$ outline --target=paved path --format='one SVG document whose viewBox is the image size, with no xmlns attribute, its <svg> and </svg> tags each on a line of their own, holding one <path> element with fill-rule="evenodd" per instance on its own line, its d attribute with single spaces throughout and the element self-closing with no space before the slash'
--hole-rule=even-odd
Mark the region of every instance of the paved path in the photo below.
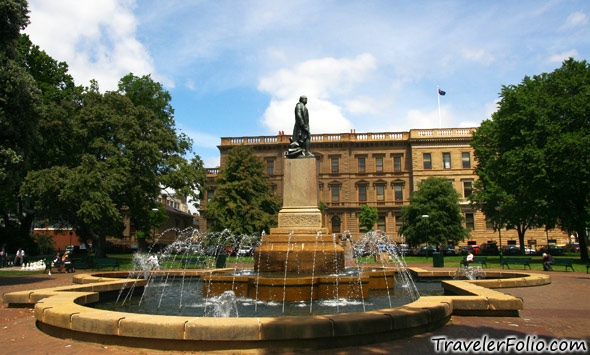
<svg viewBox="0 0 590 355">
<path fill-rule="evenodd" d="M 544 286 L 524 288 L 504 289 L 504 292 L 524 299 L 525 309 L 520 313 L 520 317 L 471 317 L 453 316 L 449 323 L 433 332 L 419 335 L 409 338 L 364 346 L 335 349 L 312 352 L 316 354 L 353 354 L 357 355 L 370 354 L 434 354 L 435 348 L 431 338 L 444 337 L 448 339 L 479 339 L 486 335 L 490 338 L 499 339 L 510 337 L 525 339 L 528 334 L 549 339 L 558 338 L 584 340 L 590 347 L 590 274 L 556 271 L 550 273 L 553 283 Z M 170 352 L 156 351 L 147 349 L 110 346 L 55 338 L 47 335 L 37 329 L 32 309 L 24 308 L 7 308 L 4 303 L 0 307 L 0 353 L 15 353 L 31 355 L 40 354 L 62 355 L 75 354 L 170 354 Z M 72 274 L 40 274 L 27 276 L 0 276 L 0 295 L 9 292 L 52 287 L 71 284 Z M 237 352 L 234 354 L 271 354 L 263 351 L 251 351 L 249 352 Z M 412 265 L 428 269 L 428 265 Z"/>
</svg>

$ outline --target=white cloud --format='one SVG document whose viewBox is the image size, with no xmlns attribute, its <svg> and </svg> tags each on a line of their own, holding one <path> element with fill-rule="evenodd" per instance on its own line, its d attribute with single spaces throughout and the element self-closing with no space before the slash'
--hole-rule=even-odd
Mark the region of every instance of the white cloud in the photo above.
<svg viewBox="0 0 590 355">
<path fill-rule="evenodd" d="M 308 99 L 308 108 L 310 112 L 310 128 L 313 133 L 323 133 L 347 131 L 354 126 L 345 115 L 345 110 L 351 109 L 355 112 L 367 111 L 366 104 L 361 104 L 367 98 L 355 97 L 355 90 L 376 67 L 376 60 L 371 54 L 363 54 L 351 59 L 345 58 L 341 59 L 327 58 L 306 61 L 295 66 L 291 69 L 283 69 L 276 72 L 259 80 L 258 89 L 271 95 L 271 101 L 264 114 L 262 124 L 272 131 L 282 130 L 293 125 L 294 107 L 301 95 L 306 95 Z M 344 102 L 352 100 L 349 104 L 342 104 L 334 102 L 335 96 Z"/>
<path fill-rule="evenodd" d="M 34 44 L 38 45 L 54 59 L 67 62 L 69 66 L 69 71 L 79 85 L 88 85 L 91 79 L 97 79 L 101 90 L 115 90 L 120 78 L 131 72 L 138 76 L 150 74 L 157 80 L 170 87 L 174 84 L 165 78 L 157 78 L 150 55 L 146 49 L 136 38 L 137 21 L 133 13 L 136 3 L 132 0 L 104 0 L 100 1 L 56 0 L 49 1 L 31 0 L 29 4 L 31 24 L 26 30 Z"/>
<path fill-rule="evenodd" d="M 567 18 L 565 23 L 562 27 L 562 29 L 569 29 L 583 26 L 588 25 L 589 21 L 588 17 L 585 13 L 581 12 L 577 12 L 570 14 Z"/>
<path fill-rule="evenodd" d="M 573 49 L 565 52 L 559 53 L 552 55 L 548 58 L 548 62 L 551 63 L 561 63 L 565 60 L 571 57 L 574 58 L 578 57 L 578 53 L 577 50 Z"/>
</svg>

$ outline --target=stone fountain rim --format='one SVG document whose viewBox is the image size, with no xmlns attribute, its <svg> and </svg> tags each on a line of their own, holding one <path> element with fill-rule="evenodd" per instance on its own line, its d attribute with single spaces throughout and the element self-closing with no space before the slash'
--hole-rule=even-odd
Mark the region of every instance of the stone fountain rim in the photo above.
<svg viewBox="0 0 590 355">
<path fill-rule="evenodd" d="M 323 348 L 337 346 L 347 346 L 378 342 L 409 336 L 433 330 L 444 325 L 453 314 L 501 315 L 516 314 L 523 309 L 523 300 L 494 290 L 498 288 L 540 286 L 551 282 L 550 275 L 511 271 L 486 271 L 488 280 L 454 280 L 442 281 L 443 288 L 455 295 L 421 297 L 416 301 L 400 307 L 376 310 L 363 313 L 342 313 L 330 315 L 224 318 L 151 315 L 99 310 L 83 305 L 98 301 L 100 292 L 119 290 L 124 285 L 134 283 L 140 286 L 146 282 L 143 278 L 132 282 L 119 278 L 128 276 L 129 272 L 114 271 L 78 274 L 73 277 L 74 285 L 37 290 L 6 293 L 2 300 L 10 305 L 34 305 L 38 328 L 51 335 L 79 340 L 155 349 L 182 349 L 217 350 L 268 348 L 287 350 Z M 454 271 L 431 271 L 419 268 L 408 268 L 417 278 L 451 278 Z M 194 273 L 210 273 L 212 270 L 198 271 Z M 184 269 L 177 272 L 186 274 Z"/>
</svg>

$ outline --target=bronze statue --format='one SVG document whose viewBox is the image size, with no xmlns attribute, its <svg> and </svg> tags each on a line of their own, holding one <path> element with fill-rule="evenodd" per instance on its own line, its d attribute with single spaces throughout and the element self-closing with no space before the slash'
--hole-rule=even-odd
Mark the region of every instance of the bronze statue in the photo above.
<svg viewBox="0 0 590 355">
<path fill-rule="evenodd" d="M 310 150 L 310 142 L 311 136 L 309 128 L 309 114 L 306 106 L 307 100 L 307 96 L 301 96 L 295 108 L 295 123 L 293 131 L 293 135 L 290 141 L 289 150 L 284 154 L 288 158 L 314 157 Z"/>
</svg>

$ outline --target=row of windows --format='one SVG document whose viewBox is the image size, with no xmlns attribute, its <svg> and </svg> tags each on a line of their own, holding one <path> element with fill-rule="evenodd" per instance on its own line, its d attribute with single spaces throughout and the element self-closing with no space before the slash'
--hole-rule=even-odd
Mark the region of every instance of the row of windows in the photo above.
<svg viewBox="0 0 590 355">
<path fill-rule="evenodd" d="M 375 184 L 375 200 L 378 202 L 386 201 L 386 184 Z M 356 186 L 358 194 L 358 202 L 366 202 L 367 198 L 368 184 L 357 184 Z M 331 202 L 340 202 L 341 186 L 337 184 L 330 184 L 331 196 Z M 394 201 L 403 201 L 403 184 L 398 183 L 393 185 L 394 195 Z M 472 194 L 473 188 L 473 180 L 463 180 L 463 197 L 466 198 Z M 453 180 L 449 180 L 450 184 L 454 182 Z"/>
<path fill-rule="evenodd" d="M 469 152 L 461 152 L 461 165 L 463 169 L 471 169 L 471 157 Z M 443 169 L 451 169 L 452 166 L 451 161 L 451 152 L 442 152 L 442 163 Z M 423 153 L 423 169 L 432 169 L 432 153 Z"/>
<path fill-rule="evenodd" d="M 332 233 L 341 233 L 342 231 L 341 220 L 339 216 L 334 216 L 331 220 Z M 465 213 L 465 225 L 467 229 L 471 231 L 475 229 L 475 219 L 473 213 Z M 377 229 L 382 231 L 386 231 L 386 220 L 385 216 L 379 216 L 377 223 Z M 395 218 L 396 224 L 396 230 L 399 230 L 401 227 L 401 222 L 398 216 Z M 362 232 L 359 227 L 359 232 Z"/>
<path fill-rule="evenodd" d="M 377 202 L 382 202 L 386 200 L 385 192 L 386 184 L 379 184 L 375 186 L 375 198 Z M 358 202 L 366 202 L 367 198 L 368 184 L 357 184 L 358 198 Z M 335 184 L 330 186 L 331 194 L 331 202 L 340 202 L 341 189 L 340 185 Z M 394 195 L 394 201 L 403 201 L 403 185 L 399 184 L 393 185 Z"/>
<path fill-rule="evenodd" d="M 471 169 L 471 159 L 470 152 L 461 152 L 461 165 L 463 169 Z M 367 157 L 362 157 L 357 157 L 357 169 L 358 173 L 363 173 L 367 172 Z M 333 173 L 340 173 L 340 158 L 336 157 L 330 157 L 330 171 Z M 403 155 L 393 156 L 393 171 L 398 172 L 402 171 L 403 161 Z M 451 161 L 451 152 L 442 152 L 442 164 L 444 169 L 451 169 L 452 166 Z M 384 172 L 384 160 L 385 156 L 374 156 L 375 168 L 375 172 Z M 424 169 L 432 169 L 432 153 L 423 153 L 423 165 Z M 275 160 L 271 159 L 266 160 L 267 166 L 267 175 L 274 175 Z"/>
</svg>

